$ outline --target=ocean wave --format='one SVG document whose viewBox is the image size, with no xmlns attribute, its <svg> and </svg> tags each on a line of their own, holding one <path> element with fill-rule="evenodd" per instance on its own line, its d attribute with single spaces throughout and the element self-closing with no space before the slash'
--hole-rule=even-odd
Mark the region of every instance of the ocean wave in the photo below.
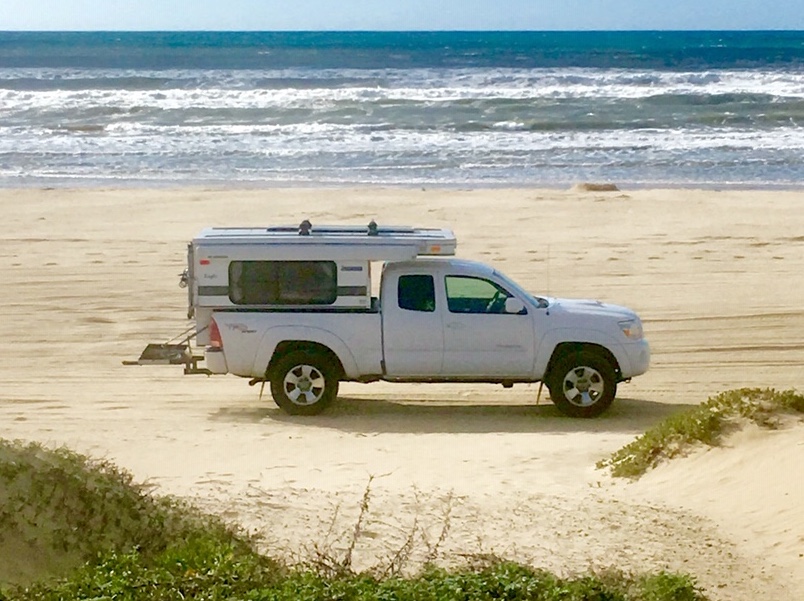
<svg viewBox="0 0 804 601">
<path fill-rule="evenodd" d="M 549 100 L 580 100 L 592 102 L 609 99 L 624 100 L 650 99 L 654 102 L 684 102 L 688 99 L 743 97 L 748 100 L 781 101 L 804 98 L 804 78 L 799 80 L 776 77 L 720 79 L 715 85 L 693 87 L 675 82 L 666 82 L 661 86 L 626 86 L 615 79 L 602 79 L 594 85 L 559 86 L 541 81 L 510 83 L 506 86 L 468 82 L 440 81 L 413 87 L 345 86 L 331 89 L 318 87 L 266 89 L 208 88 L 162 88 L 149 90 L 115 89 L 117 88 L 17 90 L 0 87 L 0 115 L 24 106 L 65 106 L 78 107 L 108 105 L 120 107 L 143 106 L 187 108 L 272 108 L 279 109 L 306 106 L 318 107 L 352 103 L 403 104 L 497 102 L 525 102 Z"/>
<path fill-rule="evenodd" d="M 236 93 L 286 91 L 304 94 L 331 94 L 338 90 L 350 90 L 357 94 L 370 90 L 381 95 L 399 93 L 419 98 L 439 93 L 467 96 L 496 97 L 503 95 L 517 97 L 553 96 L 559 94 L 574 96 L 600 95 L 636 97 L 661 93 L 768 93 L 781 96 L 804 96 L 804 79 L 800 72 L 781 69 L 671 72 L 618 69 L 451 69 L 371 70 L 337 69 L 311 70 L 174 70 L 170 71 L 88 70 L 9 69 L 0 67 L 0 89 L 24 91 L 80 91 L 93 90 L 203 92 L 211 93 L 229 91 Z"/>
<path fill-rule="evenodd" d="M 766 106 L 776 101 L 778 97 L 771 94 L 751 92 L 727 92 L 725 93 L 688 93 L 684 94 L 672 93 L 664 93 L 646 97 L 645 102 L 650 104 L 670 106 L 712 106 L 735 105 L 747 105 Z"/>
<path fill-rule="evenodd" d="M 663 95 L 639 99 L 494 99 L 463 99 L 420 102 L 385 98 L 371 101 L 330 100 L 317 102 L 255 106 L 248 101 L 239 107 L 221 100 L 210 102 L 208 97 L 185 103 L 169 97 L 158 99 L 138 97 L 106 98 L 92 102 L 80 99 L 18 101 L 17 106 L 0 107 L 0 127 L 26 127 L 31 131 L 79 125 L 98 126 L 121 131 L 139 128 L 157 133 L 168 127 L 190 131 L 209 126 L 227 130 L 240 127 L 248 131 L 259 131 L 267 126 L 279 133 L 294 126 L 339 127 L 356 131 L 415 131 L 442 130 L 446 132 L 465 133 L 498 129 L 560 132 L 638 129 L 690 129 L 699 126 L 723 126 L 786 127 L 804 122 L 804 99 L 788 99 L 781 101 L 775 97 L 753 94 L 747 95 L 683 96 Z"/>
<path fill-rule="evenodd" d="M 402 69 L 392 60 L 362 56 L 363 63 L 341 61 L 318 47 L 318 64 L 284 62 L 276 55 L 289 50 L 266 49 L 259 64 L 247 58 L 233 66 L 227 60 L 205 65 L 156 59 L 150 63 L 77 61 L 64 67 L 51 63 L 13 65 L 5 60 L 0 68 L 0 183 L 34 179 L 112 177 L 154 181 L 219 181 L 242 178 L 264 182 L 287 181 L 402 183 L 539 182 L 545 180 L 611 178 L 683 181 L 804 181 L 804 62 L 770 61 L 754 68 L 714 61 L 697 68 L 684 68 L 680 59 L 671 66 L 648 67 L 638 61 L 582 66 L 571 61 L 553 65 L 550 61 L 524 69 L 518 61 L 493 60 L 464 47 L 464 54 L 443 56 L 431 46 L 429 62 L 413 60 Z M 314 53 L 309 48 L 298 50 L 310 62 Z"/>
<path fill-rule="evenodd" d="M 53 126 L 48 128 L 57 131 L 76 133 L 96 134 L 104 132 L 106 128 L 106 126 L 98 124 L 62 124 Z"/>
</svg>

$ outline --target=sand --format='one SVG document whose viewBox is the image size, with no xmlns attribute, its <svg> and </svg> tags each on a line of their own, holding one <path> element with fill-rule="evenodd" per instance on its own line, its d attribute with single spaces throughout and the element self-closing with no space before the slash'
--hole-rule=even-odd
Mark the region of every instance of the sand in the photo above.
<svg viewBox="0 0 804 601">
<path fill-rule="evenodd" d="M 726 389 L 755 386 L 782 389 L 800 387 L 804 348 L 804 192 L 663 190 L 422 190 L 365 189 L 0 190 L 4 226 L 0 236 L 3 288 L 0 328 L 0 437 L 40 441 L 111 459 L 160 492 L 185 496 L 260 535 L 266 551 L 300 561 L 318 556 L 343 557 L 368 487 L 368 510 L 352 557 L 356 568 L 391 566 L 397 556 L 409 570 L 431 559 L 450 565 L 493 554 L 569 574 L 612 567 L 639 572 L 664 568 L 691 573 L 713 600 L 804 599 L 804 425 L 797 422 L 775 432 L 749 430 L 720 449 L 703 451 L 661 467 L 636 483 L 617 482 L 593 466 L 662 418 Z M 536 406 L 538 386 L 343 384 L 339 401 L 329 413 L 312 418 L 289 418 L 240 378 L 183 376 L 177 367 L 123 367 L 122 360 L 136 358 L 146 343 L 165 341 L 186 329 L 186 292 L 177 287 L 188 240 L 204 226 L 298 223 L 306 217 L 314 223 L 377 223 L 452 227 L 459 238 L 458 255 L 490 262 L 535 292 L 557 296 L 590 297 L 630 306 L 641 314 L 654 353 L 651 371 L 622 388 L 611 411 L 595 421 L 564 418 L 543 398 Z"/>
</svg>

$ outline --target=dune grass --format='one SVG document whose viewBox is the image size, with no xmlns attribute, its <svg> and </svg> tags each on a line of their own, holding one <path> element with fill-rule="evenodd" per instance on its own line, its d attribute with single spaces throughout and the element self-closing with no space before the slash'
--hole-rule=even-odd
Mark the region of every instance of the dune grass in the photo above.
<svg viewBox="0 0 804 601">
<path fill-rule="evenodd" d="M 33 563 L 36 572 L 47 579 L 61 576 L 86 562 L 111 552 L 124 554 L 133 551 L 146 560 L 160 555 L 180 540 L 192 540 L 202 535 L 244 553 L 251 552 L 249 541 L 220 520 L 201 513 L 179 499 L 151 495 L 147 485 L 135 483 L 131 475 L 108 461 L 92 459 L 64 448 L 48 449 L 36 443 L 11 442 L 0 439 L 0 555 L 0 582 L 23 583 L 27 580 L 24 570 L 15 569 L 15 562 L 25 569 Z"/>
<path fill-rule="evenodd" d="M 616 572 L 565 579 L 558 578 L 550 573 L 508 562 L 493 562 L 485 567 L 451 571 L 431 567 L 414 577 L 392 577 L 380 579 L 370 574 L 325 575 L 313 570 L 279 568 L 255 554 L 233 554 L 229 545 L 208 539 L 204 541 L 194 540 L 175 546 L 147 561 L 137 552 L 107 555 L 101 562 L 88 564 L 64 580 L 9 592 L 7 598 L 22 601 L 60 601 L 66 599 L 133 601 L 144 599 L 151 601 L 238 599 L 257 601 L 353 600 L 358 601 L 481 601 L 498 599 L 544 601 L 706 601 L 692 579 L 686 576 L 662 572 L 647 576 L 635 577 Z"/>
<path fill-rule="evenodd" d="M 65 449 L 49 450 L 39 445 L 0 441 L 0 563 L 9 561 L 8 549 L 26 549 L 34 560 L 42 562 L 40 573 L 27 581 L 15 580 L 0 570 L 0 600 L 47 601 L 82 599 L 129 601 L 145 599 L 154 601 L 231 599 L 261 601 L 337 599 L 342 600 L 476 600 L 495 599 L 551 601 L 702 601 L 706 599 L 689 576 L 662 572 L 648 575 L 632 575 L 615 571 L 564 579 L 544 571 L 491 558 L 467 568 L 449 571 L 431 565 L 415 576 L 405 577 L 399 569 L 357 574 L 340 556 L 315 565 L 289 566 L 258 553 L 252 539 L 213 516 L 205 515 L 177 499 L 154 496 L 145 485 L 133 483 L 131 475 L 106 461 L 97 461 Z M 69 562 L 45 561 L 48 557 L 67 555 Z M 325 565 L 339 566 L 339 570 L 323 569 Z"/>
<path fill-rule="evenodd" d="M 717 446 L 725 435 L 733 431 L 746 421 L 754 422 L 764 427 L 777 428 L 786 415 L 804 414 L 804 396 L 792 390 L 778 391 L 772 389 L 744 388 L 724 392 L 710 398 L 700 405 L 667 418 L 609 457 L 597 464 L 597 468 L 610 468 L 613 476 L 637 478 L 664 460 L 686 453 L 695 445 Z"/>
</svg>

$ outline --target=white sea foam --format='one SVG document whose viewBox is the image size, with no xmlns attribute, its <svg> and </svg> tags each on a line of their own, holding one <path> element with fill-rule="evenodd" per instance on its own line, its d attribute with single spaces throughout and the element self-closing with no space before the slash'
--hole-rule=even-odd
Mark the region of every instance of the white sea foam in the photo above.
<svg viewBox="0 0 804 601">
<path fill-rule="evenodd" d="M 262 181 L 347 181 L 350 173 L 372 182 L 515 182 L 572 181 L 599 172 L 634 182 L 648 176 L 660 181 L 732 181 L 737 175 L 759 184 L 804 182 L 804 74 L 794 70 L 716 70 L 697 72 L 608 69 L 460 69 L 357 70 L 176 70 L 0 69 L 0 182 L 77 177 L 148 179 L 227 179 L 245 176 Z"/>
</svg>

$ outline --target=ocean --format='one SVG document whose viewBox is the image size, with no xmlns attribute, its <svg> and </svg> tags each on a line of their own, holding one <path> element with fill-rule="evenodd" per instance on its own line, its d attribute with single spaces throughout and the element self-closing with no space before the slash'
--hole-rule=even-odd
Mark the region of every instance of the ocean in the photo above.
<svg viewBox="0 0 804 601">
<path fill-rule="evenodd" d="M 362 184 L 401 186 L 563 186 L 582 181 L 612 182 L 622 186 L 804 187 L 804 32 L 150 32 L 34 33 L 0 32 L 0 186 L 168 186 L 190 184 L 234 186 L 340 186 Z"/>
</svg>

